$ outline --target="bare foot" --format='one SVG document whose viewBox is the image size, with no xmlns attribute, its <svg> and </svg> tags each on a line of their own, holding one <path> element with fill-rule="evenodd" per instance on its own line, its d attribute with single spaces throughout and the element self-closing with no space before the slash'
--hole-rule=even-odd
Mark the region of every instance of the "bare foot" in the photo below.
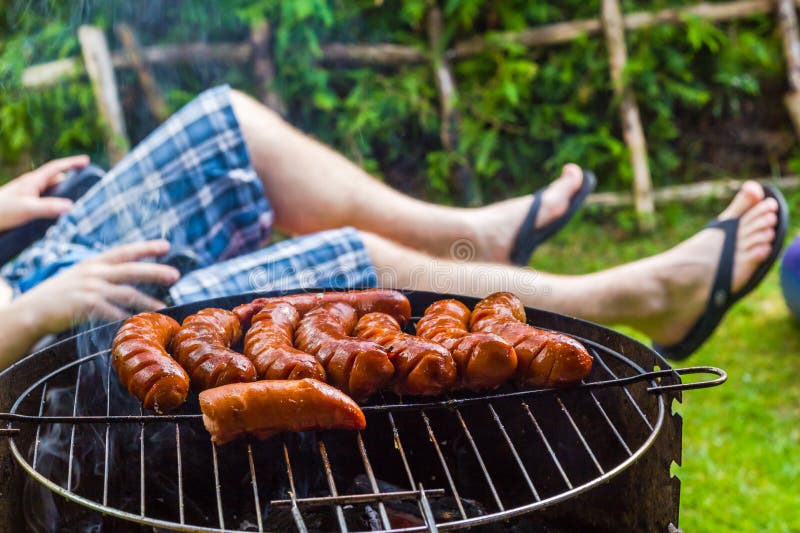
<svg viewBox="0 0 800 533">
<path fill-rule="evenodd" d="M 657 343 L 668 346 L 676 343 L 683 339 L 705 310 L 715 276 L 724 238 L 723 232 L 718 229 L 706 229 L 661 255 L 653 258 L 662 288 L 661 311 L 655 313 L 639 327 Z M 731 203 L 719 216 L 721 220 L 740 216 L 734 260 L 732 293 L 745 285 L 759 265 L 769 256 L 777 222 L 778 203 L 772 198 L 765 198 L 763 189 L 758 183 L 750 181 L 744 184 Z"/>
<path fill-rule="evenodd" d="M 533 202 L 531 194 L 492 204 L 479 209 L 473 219 L 476 225 L 475 230 L 477 237 L 477 259 L 492 262 L 509 263 L 512 245 Z M 541 228 L 564 214 L 568 209 L 570 200 L 579 190 L 584 180 L 580 166 L 570 163 L 563 167 L 561 176 L 550 184 L 542 194 L 542 200 L 535 223 L 535 228 Z"/>
</svg>

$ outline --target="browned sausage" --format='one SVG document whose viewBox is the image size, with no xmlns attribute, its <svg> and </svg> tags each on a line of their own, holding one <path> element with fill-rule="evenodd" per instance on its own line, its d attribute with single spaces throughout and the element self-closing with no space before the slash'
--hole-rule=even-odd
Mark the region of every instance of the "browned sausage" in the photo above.
<svg viewBox="0 0 800 533">
<path fill-rule="evenodd" d="M 546 387 L 556 387 L 574 384 L 587 377 L 591 370 L 593 358 L 582 344 L 567 335 L 538 329 L 527 324 L 524 307 L 517 297 L 507 292 L 499 292 L 488 296 L 476 305 L 471 318 L 471 330 L 497 334 L 513 345 L 519 360 L 515 379 L 526 385 Z"/>
<path fill-rule="evenodd" d="M 290 304 L 283 302 L 269 302 L 252 318 L 252 325 L 245 336 L 244 353 L 255 365 L 259 379 L 271 380 L 312 378 L 325 382 L 326 378 L 325 370 L 313 355 L 301 351 L 293 347 L 294 333 L 300 319 L 299 312 Z"/>
<path fill-rule="evenodd" d="M 188 372 L 194 385 L 201 390 L 236 382 L 247 382 L 256 380 L 256 370 L 249 358 L 229 348 L 241 339 L 242 333 L 238 318 L 233 312 L 224 309 L 206 308 L 185 319 L 181 328 L 176 334 L 173 341 L 173 356 Z"/>
<path fill-rule="evenodd" d="M 456 300 L 449 299 L 436 301 L 427 308 L 423 317 L 417 322 L 417 334 L 421 337 L 439 343 L 451 351 L 458 369 L 460 387 L 477 390 L 497 387 L 512 376 L 517 366 L 517 357 L 512 346 L 501 338 L 490 333 L 470 333 L 467 328 L 470 317 L 470 311 L 464 304 Z"/>
<path fill-rule="evenodd" d="M 378 343 L 386 350 L 395 369 L 392 388 L 399 394 L 424 395 L 435 395 L 447 390 L 453 385 L 457 377 L 457 370 L 451 354 L 448 349 L 437 343 L 404 333 L 396 320 L 386 313 L 368 313 L 360 318 L 354 332 L 355 336 Z"/>
<path fill-rule="evenodd" d="M 410 303 L 407 297 L 399 291 L 384 289 L 370 289 L 357 291 L 339 292 L 334 291 L 317 293 L 304 293 L 271 298 L 259 298 L 247 304 L 240 305 L 233 310 L 240 319 L 242 327 L 246 330 L 249 326 L 251 318 L 269 301 L 283 301 L 289 303 L 295 307 L 302 317 L 305 313 L 321 304 L 337 302 L 347 304 L 356 309 L 359 317 L 371 312 L 382 312 L 391 315 L 402 325 L 406 323 L 410 317 L 411 312 Z"/>
<path fill-rule="evenodd" d="M 375 343 L 349 336 L 356 325 L 357 313 L 353 307 L 342 303 L 325 303 L 307 312 L 301 320 L 295 334 L 295 344 L 298 349 L 315 355 L 326 370 L 329 383 L 356 398 L 364 398 L 384 387 L 393 378 L 394 368 L 382 347 Z"/>
<path fill-rule="evenodd" d="M 130 393 L 142 401 L 144 408 L 161 413 L 173 410 L 185 402 L 190 385 L 189 377 L 183 368 L 168 354 L 167 350 L 175 334 L 181 326 L 170 317 L 154 312 L 145 312 L 134 316 L 125 321 L 116 334 L 112 344 L 112 365 L 117 373 L 122 384 L 127 387 Z"/>
<path fill-rule="evenodd" d="M 313 379 L 295 380 L 271 380 L 248 383 L 235 383 L 203 391 L 199 396 L 204 425 L 215 444 L 224 444 L 245 434 L 251 434 L 259 438 L 267 438 L 276 433 L 284 431 L 306 431 L 326 429 L 344 429 L 359 430 L 367 427 L 364 414 L 353 400 L 337 389 Z"/>
</svg>

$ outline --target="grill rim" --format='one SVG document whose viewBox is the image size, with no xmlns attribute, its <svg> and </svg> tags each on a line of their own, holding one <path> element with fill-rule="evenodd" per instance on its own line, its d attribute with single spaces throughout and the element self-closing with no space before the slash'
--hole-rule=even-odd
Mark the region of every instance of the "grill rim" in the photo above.
<svg viewBox="0 0 800 533">
<path fill-rule="evenodd" d="M 551 506 L 574 497 L 608 481 L 627 469 L 644 455 L 660 434 L 666 414 L 664 394 L 658 394 L 658 413 L 657 420 L 647 439 L 634 453 L 611 469 L 583 484 L 555 495 L 529 504 L 487 514 L 433 525 L 443 530 L 474 526 L 511 518 Z M 228 531 L 220 528 L 185 524 L 134 514 L 104 505 L 79 495 L 55 483 L 38 472 L 23 456 L 12 437 L 10 441 L 10 447 L 15 460 L 29 475 L 49 489 L 67 499 L 92 510 L 144 525 L 167 528 L 178 531 L 192 531 L 215 532 Z M 564 332 L 590 344 L 596 344 L 604 350 L 614 352 L 608 345 L 611 338 L 617 337 L 638 344 L 662 363 L 660 367 L 666 371 L 673 370 L 668 363 L 656 353 L 634 339 L 595 324 L 541 310 L 525 308 L 529 315 L 529 322 L 536 322 L 535 316 L 541 312 L 559 320 L 565 320 L 567 324 L 585 324 L 606 335 L 605 343 L 587 339 L 568 331 Z M 303 291 L 281 291 L 270 293 L 253 293 L 221 299 L 216 299 L 163 310 L 167 315 L 191 314 L 197 308 L 220 305 L 220 300 L 228 300 L 232 298 L 250 298 L 331 289 L 307 289 Z M 74 366 L 80 367 L 82 363 L 110 350 L 101 350 L 95 354 L 63 364 L 54 371 L 40 379 L 16 399 L 13 412 L 29 393 L 56 374 Z M 455 295 L 403 291 L 412 299 L 420 294 L 437 299 L 453 296 L 471 305 L 478 299 Z M 641 365 L 616 351 L 616 355 L 641 374 L 645 371 Z M 430 530 L 426 525 L 409 528 L 385 530 L 403 532 Z M 101 328 L 117 328 L 120 322 L 86 331 L 84 335 Z M 680 399 L 680 391 L 665 391 L 667 396 Z M 670 374 L 676 383 L 681 384 L 674 370 Z M 650 384 L 655 387 L 657 382 L 649 380 Z M 74 337 L 61 342 L 74 341 Z"/>
</svg>

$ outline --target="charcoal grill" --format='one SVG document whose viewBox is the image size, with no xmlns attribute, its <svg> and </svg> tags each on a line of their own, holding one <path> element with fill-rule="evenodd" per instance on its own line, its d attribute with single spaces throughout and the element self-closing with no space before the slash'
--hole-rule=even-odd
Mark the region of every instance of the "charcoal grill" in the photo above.
<svg viewBox="0 0 800 533">
<path fill-rule="evenodd" d="M 122 389 L 108 363 L 110 341 L 119 324 L 111 324 L 82 333 L 28 357 L 0 375 L 0 419 L 8 421 L 0 439 L 0 529 L 44 528 L 129 530 L 226 531 L 334 530 L 433 531 L 478 527 L 491 531 L 571 531 L 591 528 L 597 531 L 674 531 L 678 524 L 679 481 L 669 473 L 673 462 L 680 463 L 681 418 L 670 410 L 683 390 L 717 385 L 725 380 L 725 372 L 708 366 L 676 370 L 649 348 L 621 334 L 584 321 L 535 309 L 526 309 L 530 323 L 572 335 L 584 343 L 595 358 L 592 374 L 572 389 L 525 391 L 507 387 L 489 394 L 457 394 L 434 399 L 401 398 L 386 392 L 363 405 L 368 425 L 363 432 L 331 431 L 286 435 L 266 441 L 241 441 L 218 447 L 211 444 L 199 418 L 196 397 L 169 417 L 149 414 Z M 180 320 L 203 307 L 232 307 L 256 297 L 250 294 L 170 308 L 164 312 Z M 471 307 L 475 298 L 409 291 L 413 314 L 418 317 L 433 300 L 453 296 Z M 711 381 L 681 383 L 681 374 L 700 372 L 717 374 Z"/>
</svg>

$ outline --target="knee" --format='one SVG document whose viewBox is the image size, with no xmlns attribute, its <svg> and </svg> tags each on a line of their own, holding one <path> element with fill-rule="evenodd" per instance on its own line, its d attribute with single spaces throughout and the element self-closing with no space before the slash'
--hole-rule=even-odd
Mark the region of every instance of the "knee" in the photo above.
<svg viewBox="0 0 800 533">
<path fill-rule="evenodd" d="M 230 89 L 230 103 L 238 122 L 244 133 L 246 139 L 255 137 L 256 133 L 260 133 L 257 138 L 262 142 L 269 139 L 268 133 L 279 138 L 284 135 L 292 127 L 277 113 L 245 93 L 235 89 Z"/>
<path fill-rule="evenodd" d="M 249 114 L 252 110 L 253 106 L 257 104 L 250 96 L 236 89 L 230 89 L 230 103 L 240 123 L 247 121 Z"/>
<path fill-rule="evenodd" d="M 240 108 L 244 105 L 247 105 L 246 102 L 251 99 L 249 96 L 237 89 L 231 88 L 230 91 L 230 96 L 231 104 L 234 109 Z"/>
<path fill-rule="evenodd" d="M 278 123 L 285 123 L 279 114 L 261 103 L 249 95 L 239 90 L 230 88 L 230 98 L 231 106 L 240 121 L 251 119 L 261 121 L 271 119 Z"/>
<path fill-rule="evenodd" d="M 393 245 L 391 241 L 374 233 L 358 229 L 352 229 L 363 244 L 365 248 L 371 256 Z"/>
</svg>

